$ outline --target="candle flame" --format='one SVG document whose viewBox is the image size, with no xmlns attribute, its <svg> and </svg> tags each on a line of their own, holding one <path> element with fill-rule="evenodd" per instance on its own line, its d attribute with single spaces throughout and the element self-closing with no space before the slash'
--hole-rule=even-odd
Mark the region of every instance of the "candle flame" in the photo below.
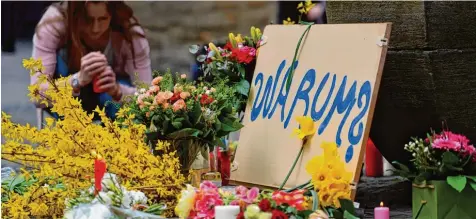
<svg viewBox="0 0 476 219">
<path fill-rule="evenodd" d="M 382 202 L 380 202 L 380 207 L 383 207 L 384 205 L 384 203 Z"/>
</svg>

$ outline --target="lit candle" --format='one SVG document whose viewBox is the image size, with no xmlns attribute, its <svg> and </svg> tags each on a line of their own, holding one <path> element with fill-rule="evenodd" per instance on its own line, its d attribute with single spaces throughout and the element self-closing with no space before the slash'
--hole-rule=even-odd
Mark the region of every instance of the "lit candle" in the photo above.
<svg viewBox="0 0 476 219">
<path fill-rule="evenodd" d="M 374 210 L 374 219 L 389 219 L 390 217 L 389 208 L 384 206 L 383 202 L 381 202 L 380 205 L 380 207 L 376 207 Z"/>
<path fill-rule="evenodd" d="M 236 219 L 236 217 L 240 212 L 240 207 L 238 206 L 215 206 L 215 219 Z"/>
</svg>

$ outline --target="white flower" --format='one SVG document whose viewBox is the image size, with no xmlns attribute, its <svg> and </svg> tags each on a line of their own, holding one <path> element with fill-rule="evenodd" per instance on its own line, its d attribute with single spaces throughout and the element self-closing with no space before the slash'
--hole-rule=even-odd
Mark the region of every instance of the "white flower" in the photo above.
<svg viewBox="0 0 476 219">
<path fill-rule="evenodd" d="M 206 93 L 208 95 L 212 92 L 210 90 L 206 90 L 205 94 Z"/>
<path fill-rule="evenodd" d="M 128 194 L 131 198 L 132 200 L 132 204 L 147 204 L 147 199 L 146 195 L 142 192 L 138 191 L 129 191 Z"/>
<path fill-rule="evenodd" d="M 412 156 L 415 157 L 416 157 L 416 153 L 413 153 Z"/>
<path fill-rule="evenodd" d="M 134 95 L 137 96 L 140 94 L 137 92 L 135 92 Z"/>
<path fill-rule="evenodd" d="M 146 91 L 146 89 L 145 88 L 141 88 L 139 92 L 141 93 L 145 93 Z"/>
<path fill-rule="evenodd" d="M 206 87 L 203 87 L 204 90 L 208 90 L 208 87 L 204 86 Z"/>
<path fill-rule="evenodd" d="M 429 152 L 429 151 L 428 147 L 425 147 L 424 150 L 424 152 Z"/>
</svg>

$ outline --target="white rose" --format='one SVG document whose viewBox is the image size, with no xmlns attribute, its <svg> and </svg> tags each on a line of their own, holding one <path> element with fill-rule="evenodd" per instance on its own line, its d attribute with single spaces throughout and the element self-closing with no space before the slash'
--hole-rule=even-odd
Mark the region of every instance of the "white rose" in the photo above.
<svg viewBox="0 0 476 219">
<path fill-rule="evenodd" d="M 141 88 L 140 91 L 140 93 L 145 93 L 146 91 L 146 89 L 145 88 Z"/>
</svg>

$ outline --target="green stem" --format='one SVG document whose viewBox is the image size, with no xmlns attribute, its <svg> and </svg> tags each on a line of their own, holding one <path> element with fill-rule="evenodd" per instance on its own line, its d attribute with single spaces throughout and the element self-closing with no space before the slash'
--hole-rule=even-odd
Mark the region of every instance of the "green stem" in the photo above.
<svg viewBox="0 0 476 219">
<path fill-rule="evenodd" d="M 301 148 L 298 154 L 295 159 L 293 164 L 286 177 L 285 180 L 284 180 L 279 188 L 279 190 L 283 190 L 282 189 L 288 180 L 296 165 L 303 152 L 304 147 L 304 143 L 301 147 Z"/>
<path fill-rule="evenodd" d="M 311 181 L 311 180 L 307 181 L 306 183 L 302 184 L 290 189 L 286 190 L 283 191 L 287 192 L 291 192 L 297 189 L 300 189 L 304 187 L 307 187 Z"/>
<path fill-rule="evenodd" d="M 418 218 L 421 212 L 423 207 L 426 203 L 426 201 L 422 201 L 418 211 L 417 212 L 416 217 L 415 215 L 415 219 L 419 219 Z"/>
<path fill-rule="evenodd" d="M 311 27 L 312 27 L 312 23 L 307 23 L 307 22 L 303 24 L 309 25 L 308 26 L 300 38 L 296 47 L 293 59 L 291 65 L 291 70 L 290 74 L 287 79 L 286 84 L 286 92 L 288 92 L 289 91 L 292 80 L 295 70 L 294 65 L 295 67 L 295 62 L 297 61 L 297 57 L 301 43 L 305 35 L 309 32 Z M 304 22 L 299 22 L 302 23 Z"/>
</svg>

